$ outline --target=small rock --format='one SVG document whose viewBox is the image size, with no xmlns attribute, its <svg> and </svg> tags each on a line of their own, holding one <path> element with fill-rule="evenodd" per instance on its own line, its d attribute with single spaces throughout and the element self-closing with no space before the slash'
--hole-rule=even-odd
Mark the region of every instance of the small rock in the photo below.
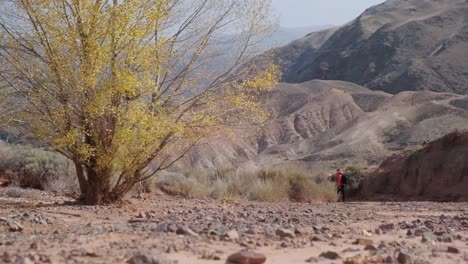
<svg viewBox="0 0 468 264">
<path fill-rule="evenodd" d="M 39 247 L 38 243 L 35 241 L 30 244 L 30 249 L 34 250 L 38 250 L 39 248 Z"/>
<path fill-rule="evenodd" d="M 181 235 L 198 236 L 198 234 L 189 228 L 187 227 L 180 227 L 176 230 L 176 234 Z"/>
<path fill-rule="evenodd" d="M 97 257 L 99 256 L 95 251 L 89 250 L 85 252 L 86 256 L 91 257 Z"/>
<path fill-rule="evenodd" d="M 460 252 L 458 248 L 453 247 L 449 246 L 447 250 L 447 252 L 457 254 Z"/>
<path fill-rule="evenodd" d="M 377 251 L 377 248 L 372 245 L 368 245 L 366 246 L 365 246 L 364 250 L 371 251 Z"/>
<path fill-rule="evenodd" d="M 342 263 L 347 264 L 365 264 L 384 263 L 391 263 L 393 262 L 388 262 L 381 256 L 364 256 L 358 255 L 350 258 L 348 258 Z"/>
<path fill-rule="evenodd" d="M 306 233 L 304 230 L 298 227 L 296 227 L 294 231 L 294 234 L 300 236 Z"/>
<path fill-rule="evenodd" d="M 305 261 L 305 262 L 310 263 L 315 263 L 319 262 L 319 259 L 315 257 L 312 257 L 306 260 Z"/>
<path fill-rule="evenodd" d="M 354 242 L 354 244 L 361 245 L 373 245 L 373 241 L 369 239 L 360 238 L 358 239 Z"/>
<path fill-rule="evenodd" d="M 250 251 L 240 251 L 242 252 L 235 253 L 229 256 L 226 263 L 229 264 L 261 264 L 265 263 L 266 259 L 266 256 L 262 254 L 257 253 Z"/>
<path fill-rule="evenodd" d="M 439 238 L 438 236 L 438 240 L 440 240 L 442 242 L 449 243 L 453 242 L 453 240 L 452 235 L 448 234 L 445 234 L 441 235 Z"/>
<path fill-rule="evenodd" d="M 437 238 L 434 233 L 428 232 L 426 232 L 422 234 L 422 237 L 421 241 L 423 242 L 432 241 L 436 241 L 437 239 Z"/>
<path fill-rule="evenodd" d="M 343 236 L 339 234 L 333 234 L 332 237 L 334 239 L 339 239 L 343 238 Z"/>
<path fill-rule="evenodd" d="M 345 249 L 341 252 L 345 253 L 352 252 L 357 252 L 361 250 L 358 249 L 349 248 Z"/>
<path fill-rule="evenodd" d="M 162 222 L 164 223 L 161 223 L 154 227 L 150 228 L 150 231 L 155 232 L 164 233 L 168 232 L 168 224 L 166 222 Z"/>
<path fill-rule="evenodd" d="M 328 259 L 335 260 L 339 258 L 341 258 L 338 253 L 337 253 L 333 251 L 325 251 L 327 252 L 323 252 L 318 256 L 320 257 Z"/>
<path fill-rule="evenodd" d="M 420 229 L 416 229 L 414 232 L 414 235 L 417 236 L 422 236 L 424 234 L 424 230 Z"/>
<path fill-rule="evenodd" d="M 401 246 L 402 245 L 398 242 L 396 241 L 392 241 L 388 243 L 389 246 L 397 248 Z"/>
<path fill-rule="evenodd" d="M 410 264 L 411 262 L 411 257 L 409 255 L 402 252 L 399 252 L 398 257 L 397 255 L 397 260 L 399 264 Z"/>
<path fill-rule="evenodd" d="M 144 212 L 141 211 L 134 217 L 139 218 L 145 218 L 145 216 Z"/>
<path fill-rule="evenodd" d="M 379 226 L 379 230 L 380 229 L 384 231 L 389 231 L 394 229 L 395 227 L 396 226 L 392 223 L 388 224 L 383 224 Z"/>
<path fill-rule="evenodd" d="M 128 264 L 174 264 L 174 262 L 169 260 L 163 256 L 162 255 L 160 251 L 156 250 L 151 250 L 149 251 L 137 253 L 128 260 L 127 261 Z"/>
<path fill-rule="evenodd" d="M 17 257 L 14 263 L 17 264 L 34 264 L 34 261 L 32 260 L 28 257 L 18 256 L 20 257 Z"/>
<path fill-rule="evenodd" d="M 281 238 L 294 238 L 295 236 L 294 232 L 290 230 L 286 229 L 281 229 L 281 228 L 276 230 L 276 235 L 277 235 Z"/>
<path fill-rule="evenodd" d="M 23 226 L 19 223 L 10 219 L 8 219 L 7 222 L 9 229 L 12 232 L 19 232 L 23 231 Z"/>
<path fill-rule="evenodd" d="M 227 232 L 221 237 L 225 240 L 231 241 L 235 241 L 235 240 L 239 239 L 239 235 L 237 231 L 235 230 L 231 230 Z"/>
<path fill-rule="evenodd" d="M 312 241 L 326 242 L 328 240 L 325 236 L 321 235 L 316 235 L 312 237 Z"/>
</svg>

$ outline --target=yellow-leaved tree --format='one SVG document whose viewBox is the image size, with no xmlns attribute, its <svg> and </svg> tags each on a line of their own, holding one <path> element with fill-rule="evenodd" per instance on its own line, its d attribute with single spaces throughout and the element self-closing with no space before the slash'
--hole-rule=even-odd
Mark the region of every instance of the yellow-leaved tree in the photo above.
<svg viewBox="0 0 468 264">
<path fill-rule="evenodd" d="M 277 67 L 271 65 L 265 70 L 241 81 L 233 76 L 237 68 L 253 56 L 261 39 L 270 32 L 275 23 L 271 16 L 270 0 L 12 0 L 0 3 L 0 81 L 8 111 L 1 115 L 13 124 L 24 128 L 53 149 L 74 162 L 83 201 L 87 204 L 99 204 L 117 201 L 136 184 L 171 166 L 199 141 L 219 131 L 240 124 L 251 124 L 262 120 L 265 116 L 258 96 L 274 86 L 279 75 Z"/>
</svg>

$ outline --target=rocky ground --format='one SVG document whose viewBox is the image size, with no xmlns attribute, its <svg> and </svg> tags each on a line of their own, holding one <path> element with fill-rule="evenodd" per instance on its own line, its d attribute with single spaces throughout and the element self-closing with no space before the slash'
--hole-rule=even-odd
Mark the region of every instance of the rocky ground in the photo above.
<svg viewBox="0 0 468 264">
<path fill-rule="evenodd" d="M 0 199 L 0 263 L 195 263 L 226 263 L 230 255 L 231 263 L 262 263 L 265 256 L 268 263 L 468 263 L 468 203 L 394 202 L 352 202 L 344 204 L 333 203 L 329 204 L 309 203 L 305 204 L 287 203 L 272 204 L 268 203 L 178 199 L 160 195 L 130 200 L 125 204 L 109 206 L 88 206 L 74 205 L 69 199 L 44 193 L 29 197 L 17 195 L 6 195 L 4 191 Z M 232 254 L 243 250 L 248 250 L 236 255 Z"/>
</svg>

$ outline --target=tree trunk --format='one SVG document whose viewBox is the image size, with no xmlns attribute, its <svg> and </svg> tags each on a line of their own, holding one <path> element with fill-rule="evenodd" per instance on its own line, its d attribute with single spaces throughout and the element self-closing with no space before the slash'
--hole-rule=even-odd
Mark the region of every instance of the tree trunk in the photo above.
<svg viewBox="0 0 468 264">
<path fill-rule="evenodd" d="M 84 173 L 83 165 L 77 161 L 76 160 L 72 161 L 74 162 L 75 167 L 78 180 L 81 193 L 82 196 L 87 192 L 88 184 L 87 180 Z"/>
<path fill-rule="evenodd" d="M 117 201 L 111 196 L 111 190 L 110 186 L 111 176 L 110 170 L 103 170 L 97 171 L 92 168 L 87 167 L 87 172 L 88 180 L 87 189 L 83 196 L 83 202 L 88 205 L 98 205 L 110 203 Z"/>
</svg>

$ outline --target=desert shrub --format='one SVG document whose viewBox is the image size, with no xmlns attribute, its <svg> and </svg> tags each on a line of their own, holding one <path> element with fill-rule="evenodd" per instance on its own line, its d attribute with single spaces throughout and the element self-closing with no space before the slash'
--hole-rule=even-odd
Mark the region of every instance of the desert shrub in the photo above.
<svg viewBox="0 0 468 264">
<path fill-rule="evenodd" d="M 347 189 L 349 193 L 349 195 L 353 195 L 358 193 L 362 187 L 362 184 L 366 176 L 366 172 L 365 168 L 358 166 L 350 166 L 345 169 L 344 173 L 348 178 L 348 182 Z"/>
<path fill-rule="evenodd" d="M 285 189 L 281 188 L 276 182 L 267 181 L 263 181 L 259 180 L 256 184 L 252 186 L 252 190 L 249 195 L 248 199 L 250 200 L 266 202 L 278 202 L 285 201 L 289 200 L 289 195 Z"/>
<path fill-rule="evenodd" d="M 324 184 L 330 182 L 330 179 L 329 181 L 330 174 L 324 171 L 322 171 L 320 172 L 314 176 L 315 183 L 320 184 Z"/>
<path fill-rule="evenodd" d="M 37 149 L 19 146 L 8 145 L 4 143 L 0 146 L 0 174 L 8 176 L 8 180 L 21 187 L 68 193 L 74 192 L 77 188 L 77 184 L 72 163 L 64 157 L 58 154 L 41 149 Z"/>
<path fill-rule="evenodd" d="M 42 191 L 34 189 L 30 189 L 30 188 L 27 189 L 16 186 L 8 186 L 0 189 L 0 196 L 1 196 L 16 198 L 40 199 L 43 196 Z"/>
<path fill-rule="evenodd" d="M 209 186 L 201 182 L 194 178 L 190 178 L 178 173 L 164 173 L 155 179 L 154 184 L 159 188 L 165 190 L 170 194 L 180 196 L 187 198 L 194 198 L 205 197 L 209 196 L 210 192 Z"/>
<path fill-rule="evenodd" d="M 156 186 L 165 189 L 167 192 L 185 197 L 210 197 L 216 199 L 241 199 L 271 202 L 286 201 L 295 201 L 299 202 L 312 201 L 333 201 L 336 197 L 334 186 L 328 182 L 321 179 L 317 179 L 318 175 L 313 175 L 299 169 L 287 166 L 264 169 L 227 169 L 212 171 L 207 171 L 197 170 L 180 174 L 165 174 L 157 177 Z"/>
</svg>

